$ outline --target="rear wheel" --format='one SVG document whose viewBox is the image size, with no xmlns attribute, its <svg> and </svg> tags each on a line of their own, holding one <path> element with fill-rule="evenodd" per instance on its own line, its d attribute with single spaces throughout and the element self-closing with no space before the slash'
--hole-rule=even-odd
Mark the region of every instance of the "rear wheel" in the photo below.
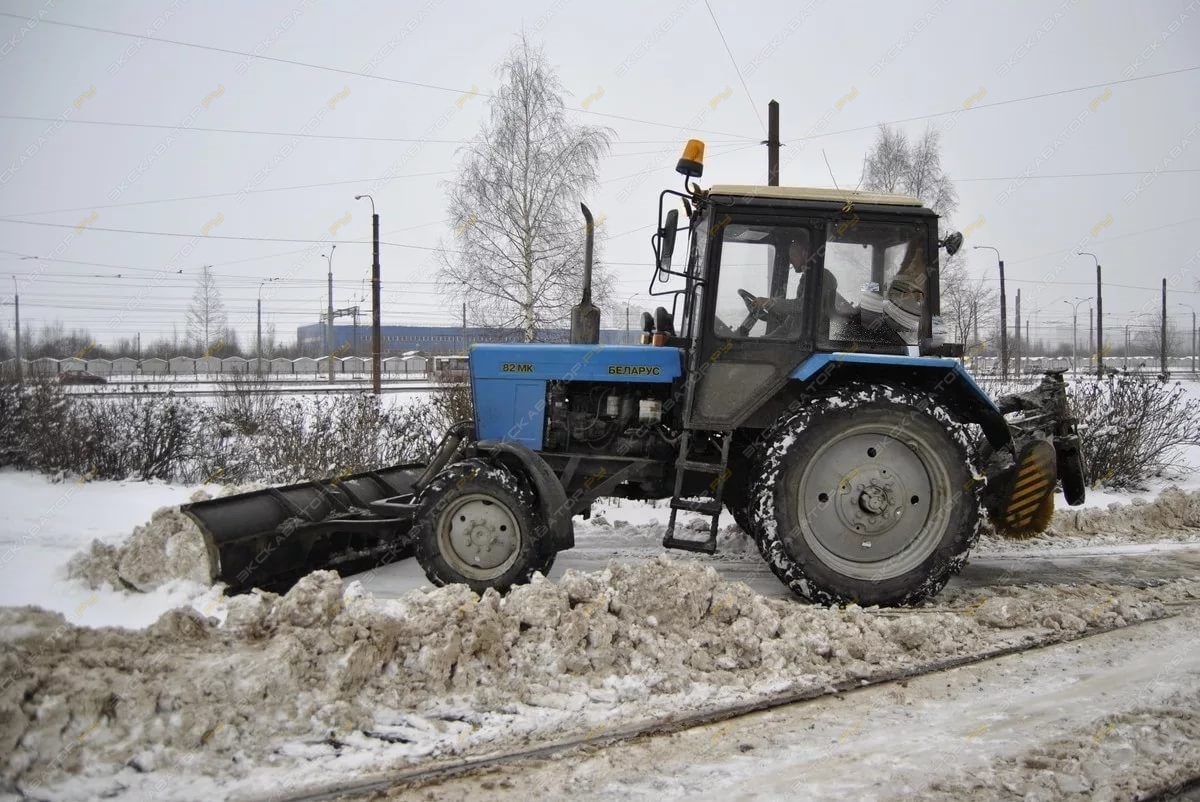
<svg viewBox="0 0 1200 802">
<path fill-rule="evenodd" d="M 898 388 L 853 386 L 837 397 L 815 397 L 804 410 L 779 422 L 769 435 L 763 463 L 751 490 L 753 533 L 761 551 L 776 575 L 796 593 L 819 603 L 912 604 L 938 592 L 962 565 L 980 533 L 982 481 L 974 463 L 969 428 L 926 395 Z"/>
<path fill-rule="evenodd" d="M 434 479 L 420 496 L 421 505 L 413 531 L 416 556 L 430 581 L 436 585 L 462 583 L 480 593 L 489 587 L 504 592 L 513 585 L 528 582 L 535 571 L 548 572 L 555 558 L 539 554 L 535 537 L 539 530 L 532 495 L 517 476 L 505 469 L 479 460 L 468 460 L 448 467 Z"/>
</svg>

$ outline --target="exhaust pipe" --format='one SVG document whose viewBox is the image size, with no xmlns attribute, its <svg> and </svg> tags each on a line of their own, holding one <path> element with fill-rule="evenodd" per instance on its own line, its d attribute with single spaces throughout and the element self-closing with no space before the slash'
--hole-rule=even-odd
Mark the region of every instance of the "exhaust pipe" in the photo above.
<svg viewBox="0 0 1200 802">
<path fill-rule="evenodd" d="M 581 303 L 572 309 L 570 340 L 571 344 L 598 344 L 600 336 L 600 311 L 592 302 L 592 278 L 594 235 L 593 218 L 587 206 L 581 203 L 581 209 L 586 222 L 586 232 L 583 289 Z"/>
</svg>

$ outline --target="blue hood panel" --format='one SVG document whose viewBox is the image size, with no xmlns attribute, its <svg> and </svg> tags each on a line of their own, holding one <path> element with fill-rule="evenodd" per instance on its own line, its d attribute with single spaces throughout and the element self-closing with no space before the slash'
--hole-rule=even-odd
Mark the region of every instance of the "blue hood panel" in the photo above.
<svg viewBox="0 0 1200 802">
<path fill-rule="evenodd" d="M 482 344 L 471 347 L 469 362 L 475 409 L 477 438 L 518 442 L 535 451 L 542 450 L 545 425 L 546 384 L 550 382 L 589 381 L 612 383 L 668 383 L 682 376 L 682 353 L 679 349 L 654 346 L 533 344 Z"/>
<path fill-rule="evenodd" d="M 679 349 L 638 345 L 579 345 L 530 343 L 526 344 L 482 344 L 471 347 L 469 364 L 473 379 L 527 379 L 543 381 L 591 381 L 651 383 L 672 381 L 682 375 L 682 353 Z"/>
</svg>

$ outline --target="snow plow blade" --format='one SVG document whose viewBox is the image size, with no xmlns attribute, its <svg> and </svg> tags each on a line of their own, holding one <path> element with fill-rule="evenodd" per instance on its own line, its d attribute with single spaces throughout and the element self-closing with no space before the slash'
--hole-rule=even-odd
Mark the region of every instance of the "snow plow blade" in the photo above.
<svg viewBox="0 0 1200 802">
<path fill-rule="evenodd" d="M 414 484 L 426 466 L 419 464 L 406 464 L 378 470 L 250 492 L 181 506 L 183 512 L 196 522 L 204 536 L 214 576 L 235 592 L 258 588 L 281 591 L 311 571 L 329 569 L 348 574 L 409 556 L 408 532 L 417 507 L 412 503 Z"/>
</svg>

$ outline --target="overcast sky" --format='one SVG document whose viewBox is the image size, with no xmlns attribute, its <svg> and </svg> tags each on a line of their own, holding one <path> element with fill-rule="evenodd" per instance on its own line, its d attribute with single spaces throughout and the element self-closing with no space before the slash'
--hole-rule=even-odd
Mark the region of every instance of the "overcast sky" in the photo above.
<svg viewBox="0 0 1200 802">
<path fill-rule="evenodd" d="M 1010 298 L 1020 287 L 1025 312 L 1048 331 L 1071 315 L 1063 300 L 1094 295 L 1094 266 L 1072 250 L 1094 251 L 1105 267 L 1105 317 L 1111 332 L 1137 312 L 1157 310 L 1159 281 L 1170 279 L 1172 315 L 1191 316 L 1176 303 L 1199 305 L 1200 257 L 1200 0 L 982 3 L 969 0 L 732 2 L 709 0 L 732 59 L 703 0 L 671 2 L 332 2 L 326 0 L 51 2 L 0 0 L 0 11 L 40 22 L 0 17 L 0 217 L 55 225 L 0 224 L 5 301 L 19 275 L 24 325 L 60 320 L 105 341 L 139 332 L 148 340 L 180 330 L 199 266 L 213 264 L 232 321 L 248 339 L 262 278 L 265 315 L 288 341 L 325 306 L 326 249 L 299 241 L 334 236 L 335 305 L 368 304 L 370 208 L 352 196 L 372 191 L 383 227 L 384 323 L 458 323 L 458 312 L 436 289 L 430 249 L 454 237 L 445 224 L 444 183 L 455 169 L 457 143 L 475 136 L 496 79 L 492 70 L 523 26 L 559 70 L 579 120 L 615 129 L 616 143 L 588 205 L 605 219 L 604 257 L 615 267 L 621 298 L 638 303 L 649 277 L 649 238 L 659 189 L 680 185 L 673 165 L 684 140 L 693 135 L 709 142 L 704 183 L 765 183 L 765 106 L 772 97 L 781 103 L 784 185 L 831 186 L 822 150 L 840 186 L 855 186 L 877 122 L 895 121 L 915 135 L 930 121 L 944 131 L 944 164 L 961 194 L 953 224 L 970 231 L 966 243 L 999 247 L 1008 268 Z M 156 37 L 320 65 L 319 69 L 154 41 Z M 994 253 L 969 251 L 970 270 L 995 277 Z M 340 139 L 206 132 L 200 127 L 300 133 Z M 140 39 L 62 26 L 55 22 L 141 34 Z M 174 237 L 105 232 L 102 227 L 182 234 Z M 148 124 L 165 128 L 88 125 L 84 121 Z M 12 305 L 4 305 L 0 323 L 11 330 Z"/>
</svg>

